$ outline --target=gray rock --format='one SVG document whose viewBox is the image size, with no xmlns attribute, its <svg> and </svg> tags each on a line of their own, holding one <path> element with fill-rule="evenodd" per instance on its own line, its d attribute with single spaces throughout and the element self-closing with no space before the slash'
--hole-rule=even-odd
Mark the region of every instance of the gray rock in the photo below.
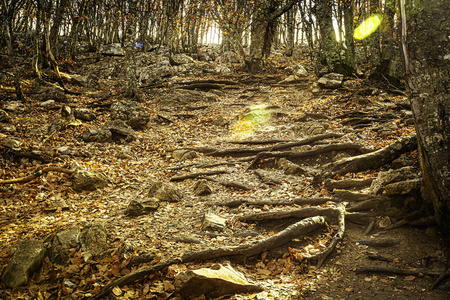
<svg viewBox="0 0 450 300">
<path fill-rule="evenodd" d="M 370 188 L 370 192 L 374 194 L 380 194 L 383 192 L 386 185 L 391 183 L 400 181 L 404 181 L 408 179 L 414 179 L 418 177 L 417 171 L 413 167 L 409 166 L 405 167 L 399 169 L 393 170 L 392 169 L 385 172 L 379 172 L 377 177 L 372 183 Z"/>
<path fill-rule="evenodd" d="M 80 120 L 87 121 L 91 121 L 96 119 L 96 116 L 90 109 L 86 108 L 75 108 L 73 111 L 75 118 Z"/>
<path fill-rule="evenodd" d="M 73 189 L 78 192 L 85 190 L 93 191 L 94 190 L 106 187 L 109 181 L 103 174 L 97 172 L 78 169 L 74 174 L 73 185 Z"/>
<path fill-rule="evenodd" d="M 195 151 L 189 150 L 185 150 L 179 149 L 181 150 L 174 150 L 172 153 L 173 158 L 177 160 L 178 161 L 182 161 L 189 160 L 193 159 L 197 157 L 197 153 Z"/>
<path fill-rule="evenodd" d="M 7 124 L 5 125 L 0 129 L 4 132 L 8 133 L 12 133 L 17 131 L 17 128 L 13 125 L 11 124 Z"/>
<path fill-rule="evenodd" d="M 213 193 L 213 189 L 211 185 L 205 180 L 200 180 L 196 182 L 194 186 L 194 194 L 198 196 L 204 196 L 209 195 Z"/>
<path fill-rule="evenodd" d="M 0 122 L 7 123 L 9 123 L 11 120 L 11 118 L 7 112 L 1 109 L 0 110 Z"/>
<path fill-rule="evenodd" d="M 20 242 L 17 250 L 14 254 L 11 260 L 6 267 L 1 278 L 3 283 L 10 288 L 15 288 L 22 285 L 26 285 L 30 277 L 35 271 L 39 269 L 45 256 L 46 249 L 43 242 L 33 239 L 28 239 Z"/>
<path fill-rule="evenodd" d="M 286 175 L 296 175 L 305 173 L 305 171 L 298 165 L 290 161 L 285 158 L 280 158 L 278 161 L 278 166 L 283 170 Z"/>
<path fill-rule="evenodd" d="M 343 75 L 342 74 L 334 73 L 329 73 L 325 75 L 318 80 L 319 85 L 326 88 L 335 89 L 340 87 L 342 83 L 343 79 Z"/>
<path fill-rule="evenodd" d="M 83 251 L 87 253 L 87 256 L 84 258 L 97 255 L 103 252 L 107 247 L 107 236 L 106 231 L 102 223 L 93 223 L 83 228 L 81 232 L 79 237 L 82 248 Z"/>
<path fill-rule="evenodd" d="M 227 119 L 220 115 L 216 116 L 212 119 L 213 124 L 217 126 L 224 126 L 228 124 L 230 122 Z"/>
<path fill-rule="evenodd" d="M 100 48 L 99 52 L 103 55 L 110 56 L 124 56 L 124 52 L 120 43 L 112 43 L 114 44 L 101 45 Z"/>
<path fill-rule="evenodd" d="M 49 109 L 52 108 L 56 107 L 57 104 L 55 100 L 49 100 L 42 102 L 40 105 L 41 107 Z"/>
<path fill-rule="evenodd" d="M 126 142 L 133 141 L 135 138 L 134 134 L 134 130 L 122 120 L 116 119 L 117 120 L 112 120 L 105 122 L 105 124 L 100 128 L 102 129 L 111 131 L 113 141 L 118 141 L 125 140 Z"/>
<path fill-rule="evenodd" d="M 183 272 L 177 275 L 174 283 L 177 292 L 178 292 L 186 299 L 192 299 L 204 295 L 207 299 L 220 297 L 226 295 L 230 295 L 242 293 L 255 293 L 263 291 L 262 288 L 249 281 L 245 277 L 245 275 L 235 270 L 229 265 L 223 266 L 219 264 L 213 266 L 210 268 L 204 268 L 196 270 L 191 270 Z"/>
<path fill-rule="evenodd" d="M 88 129 L 87 131 L 82 134 L 81 138 L 86 142 L 100 142 L 100 143 L 113 141 L 112 140 L 112 134 L 110 130 L 102 129 Z"/>
<path fill-rule="evenodd" d="M 202 223 L 202 230 L 217 231 L 223 231 L 226 227 L 227 218 L 223 218 L 215 214 L 211 213 L 206 213 L 204 216 Z"/>
<path fill-rule="evenodd" d="M 148 197 L 154 197 L 160 200 L 161 201 L 173 202 L 177 202 L 181 200 L 182 198 L 182 193 L 173 185 L 168 183 L 160 182 L 156 182 L 151 185 L 148 193 Z"/>
<path fill-rule="evenodd" d="M 34 94 L 35 92 L 35 96 L 36 100 L 42 101 L 53 100 L 57 102 L 65 103 L 69 101 L 66 95 L 62 89 L 55 86 L 38 86 L 32 90 Z"/>
<path fill-rule="evenodd" d="M 416 162 L 416 160 L 412 158 L 405 155 L 403 155 L 396 159 L 392 162 L 392 166 L 394 169 L 398 169 L 407 166 L 411 166 L 415 164 Z"/>
<path fill-rule="evenodd" d="M 21 147 L 21 144 L 22 146 L 24 142 L 20 140 L 14 139 L 7 139 L 3 144 L 3 148 L 4 147 L 11 149 L 16 149 Z"/>
<path fill-rule="evenodd" d="M 69 263 L 70 255 L 69 249 L 73 248 L 77 248 L 79 241 L 80 228 L 74 227 L 63 231 L 56 234 L 51 238 L 50 255 L 49 255 L 52 262 L 62 265 Z"/>
<path fill-rule="evenodd" d="M 305 122 L 300 124 L 296 124 L 293 128 L 293 130 L 296 134 L 303 135 L 308 135 L 306 136 L 321 134 L 326 132 L 327 125 L 325 123 L 314 121 L 308 121 L 310 122 Z"/>
<path fill-rule="evenodd" d="M 396 182 L 385 185 L 384 188 L 383 195 L 392 196 L 402 195 L 409 194 L 419 194 L 420 192 L 421 182 L 422 182 L 421 178 L 416 179 L 401 181 Z"/>
<path fill-rule="evenodd" d="M 145 111 L 143 107 L 138 104 L 138 102 L 134 101 L 127 100 L 120 102 L 114 103 L 111 107 L 111 119 L 113 120 L 118 119 L 124 121 L 131 127 L 134 129 L 138 129 L 142 128 L 146 126 L 150 119 L 149 114 Z"/>
<path fill-rule="evenodd" d="M 295 66 L 294 72 L 293 74 L 298 77 L 304 77 L 308 76 L 308 72 L 304 66 L 302 65 L 299 65 Z"/>
<path fill-rule="evenodd" d="M 138 216 L 150 213 L 151 212 L 155 211 L 159 208 L 160 204 L 160 200 L 154 197 L 152 197 L 147 199 L 141 200 L 131 200 L 126 210 L 125 209 L 125 214 L 131 216 Z"/>
<path fill-rule="evenodd" d="M 284 71 L 286 75 L 293 75 L 294 71 L 294 68 L 292 66 L 288 66 L 284 68 Z"/>
</svg>

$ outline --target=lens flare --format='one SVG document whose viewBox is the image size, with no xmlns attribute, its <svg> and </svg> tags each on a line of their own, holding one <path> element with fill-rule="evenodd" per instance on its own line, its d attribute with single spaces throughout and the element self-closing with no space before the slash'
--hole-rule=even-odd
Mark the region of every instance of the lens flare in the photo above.
<svg viewBox="0 0 450 300">
<path fill-rule="evenodd" d="M 369 36 L 378 29 L 382 22 L 383 18 L 381 14 L 375 14 L 366 19 L 355 29 L 354 34 L 354 38 L 360 40 L 367 38 Z"/>
<path fill-rule="evenodd" d="M 266 105 L 265 104 L 261 105 L 252 106 L 249 111 L 244 115 L 232 126 L 233 134 L 236 138 L 244 139 L 252 136 L 256 130 L 257 127 L 266 123 L 270 120 L 271 116 L 270 108 L 269 110 Z"/>
</svg>

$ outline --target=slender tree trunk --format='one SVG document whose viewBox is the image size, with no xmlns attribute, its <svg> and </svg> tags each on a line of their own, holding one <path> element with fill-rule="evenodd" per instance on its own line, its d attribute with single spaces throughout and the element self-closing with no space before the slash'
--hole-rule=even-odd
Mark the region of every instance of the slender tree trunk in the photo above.
<svg viewBox="0 0 450 300">
<path fill-rule="evenodd" d="M 16 94 L 17 99 L 22 102 L 26 102 L 26 99 L 23 93 L 21 81 L 20 71 L 16 64 L 15 55 L 12 46 L 12 30 L 14 15 L 14 7 L 9 7 L 5 0 L 3 0 L 3 7 L 2 11 L 4 15 L 0 20 L 3 20 L 4 31 L 6 39 L 7 48 L 7 52 L 9 59 L 10 65 L 12 66 L 14 73 L 14 83 Z"/>
<path fill-rule="evenodd" d="M 34 47 L 32 65 L 33 70 L 35 74 L 39 78 L 41 78 L 41 73 L 39 69 L 39 59 L 41 54 L 40 51 L 40 42 L 42 19 L 42 8 L 41 3 L 39 0 L 37 1 L 36 12 L 36 25 L 34 37 Z"/>
<path fill-rule="evenodd" d="M 286 43 L 287 48 L 286 55 L 288 56 L 292 56 L 295 42 L 295 29 L 296 21 L 295 23 L 296 10 L 294 9 L 289 10 L 286 15 L 287 17 L 287 21 L 286 19 L 287 25 L 287 38 Z"/>
<path fill-rule="evenodd" d="M 436 219 L 441 229 L 448 251 L 450 251 L 450 103 L 450 45 L 448 37 L 450 36 L 450 1 L 444 0 L 413 0 L 406 15 L 402 14 L 403 22 L 408 15 L 408 23 L 402 22 L 403 33 L 407 32 L 407 37 L 402 36 L 404 49 L 408 49 L 404 53 L 406 69 L 409 74 L 407 81 L 419 144 L 419 151 L 422 174 L 422 196 L 434 209 Z M 404 14 L 405 2 L 401 2 L 401 9 Z M 450 252 L 448 252 L 448 265 L 450 268 Z"/>
<path fill-rule="evenodd" d="M 59 57 L 59 33 L 62 22 L 65 15 L 65 11 L 68 5 L 68 0 L 60 0 L 59 2 L 58 0 L 58 4 L 56 7 L 56 11 L 52 26 L 50 30 L 50 34 L 49 36 L 51 45 L 53 45 L 53 53 L 55 57 Z"/>
<path fill-rule="evenodd" d="M 125 97 L 135 99 L 140 99 L 139 97 L 137 85 L 136 66 L 135 53 L 134 51 L 136 39 L 136 19 L 135 21 L 136 12 L 137 0 L 129 0 L 129 12 L 126 24 L 125 41 L 126 62 L 127 68 L 127 86 L 125 94 Z"/>
<path fill-rule="evenodd" d="M 352 68 L 356 67 L 355 66 L 355 51 L 353 33 L 354 35 L 354 23 L 353 2 L 354 1 L 350 0 L 343 3 L 344 18 L 345 34 L 345 43 L 346 47 L 345 52 L 345 64 Z"/>
<path fill-rule="evenodd" d="M 316 16 L 318 21 L 320 34 L 320 39 L 319 43 L 320 45 L 321 51 L 318 55 L 318 63 L 328 67 L 330 71 L 337 71 L 340 64 L 340 60 L 336 37 L 333 26 L 332 19 L 332 0 L 318 0 L 317 5 L 316 12 Z"/>
</svg>

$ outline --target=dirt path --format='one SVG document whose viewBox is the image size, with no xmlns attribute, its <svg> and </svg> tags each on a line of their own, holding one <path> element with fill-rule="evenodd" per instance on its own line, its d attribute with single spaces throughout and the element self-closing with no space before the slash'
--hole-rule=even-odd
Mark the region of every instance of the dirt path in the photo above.
<svg viewBox="0 0 450 300">
<path fill-rule="evenodd" d="M 377 91 L 366 96 L 354 93 L 367 85 L 362 81 L 354 81 L 355 89 L 325 90 L 312 95 L 308 80 L 288 85 L 279 85 L 282 75 L 266 81 L 262 78 L 239 77 L 218 79 L 238 82 L 213 91 L 200 101 L 191 94 L 183 94 L 173 87 L 143 90 L 144 105 L 151 114 L 151 120 L 145 129 L 136 134 L 137 140 L 127 144 L 82 143 L 79 136 L 85 129 L 96 128 L 109 118 L 109 113 L 99 107 L 97 120 L 58 133 L 45 146 L 39 143 L 47 125 L 60 112 L 41 108 L 38 102 L 33 102 L 27 113 L 17 115 L 15 121 L 17 131 L 12 134 L 44 152 L 69 145 L 70 151 L 66 154 L 58 152 L 58 159 L 54 162 L 102 172 L 112 181 L 109 187 L 93 192 L 73 193 L 68 175 L 53 172 L 26 184 L 1 187 L 2 210 L 0 240 L 0 268 L 5 267 L 19 240 L 29 237 L 44 239 L 50 234 L 75 225 L 80 226 L 99 221 L 106 225 L 110 249 L 126 243 L 135 256 L 152 253 L 162 260 L 180 256 L 186 252 L 259 240 L 289 225 L 284 221 L 272 224 L 247 223 L 238 221 L 240 216 L 270 211 L 285 210 L 290 207 L 246 204 L 229 208 L 220 204 L 229 201 L 287 201 L 299 198 L 332 196 L 331 192 L 315 184 L 313 174 L 324 164 L 344 155 L 354 155 L 356 150 L 336 151 L 299 159 L 299 165 L 306 172 L 295 175 L 286 175 L 274 159 L 261 159 L 256 166 L 278 181 L 274 184 L 265 182 L 249 167 L 255 164 L 253 155 L 238 153 L 243 149 L 251 150 L 299 140 L 325 133 L 335 133 L 343 136 L 300 146 L 302 151 L 338 142 L 356 144 L 370 150 L 378 149 L 410 134 L 414 130 L 407 121 L 407 110 L 398 109 L 407 103 L 406 98 Z M 387 231 L 375 228 L 370 234 L 376 237 L 390 237 L 400 239 L 400 243 L 392 247 L 376 248 L 357 244 L 358 240 L 371 238 L 363 235 L 368 225 L 347 223 L 344 239 L 320 270 L 304 260 L 294 261 L 287 248 L 306 247 L 332 235 L 326 231 L 250 259 L 245 266 L 239 261 L 220 259 L 216 260 L 229 263 L 265 288 L 264 293 L 248 296 L 237 295 L 229 299 L 378 299 L 448 299 L 449 293 L 440 289 L 429 292 L 429 286 L 435 278 L 427 277 L 375 274 L 355 274 L 357 268 L 373 266 L 442 273 L 443 253 L 434 227 L 403 227 Z M 35 276 L 29 287 L 0 291 L 0 299 L 32 299 L 41 294 L 50 299 L 61 292 L 64 299 L 88 297 L 112 280 L 139 267 L 126 265 L 114 260 L 97 260 L 80 263 L 81 251 L 74 249 L 73 260 L 84 272 L 75 272 L 68 265 L 59 271 L 47 261 L 46 270 Z M 185 195 L 179 203 L 164 203 L 156 213 L 133 218 L 125 216 L 124 212 L 130 199 L 143 199 L 150 185 L 156 181 L 168 182 L 176 176 L 222 169 L 225 174 L 207 176 L 214 191 L 210 196 L 198 196 L 192 193 L 196 178 L 173 182 Z M 170 285 L 163 283 L 173 281 L 173 276 L 164 273 L 121 288 L 123 299 L 168 299 L 173 297 Z M 202 235 L 202 216 L 209 211 L 229 219 L 228 226 L 222 234 L 214 237 Z M 2 158 L 3 176 L 22 177 L 36 168 L 28 161 L 6 156 Z M 362 110 L 366 114 L 383 112 L 392 114 L 391 118 L 382 122 L 372 120 L 368 126 L 342 122 L 342 114 Z M 175 149 L 195 150 L 196 158 L 184 161 L 173 158 Z M 374 177 L 379 170 L 368 171 L 336 177 L 361 179 Z M 213 265 L 213 260 L 175 266 L 179 270 Z M 86 96 L 70 96 L 71 105 L 82 106 L 93 100 Z M 226 186 L 223 181 L 243 184 L 248 190 Z M 396 124 L 396 128 L 383 135 L 384 123 Z M 370 260 L 369 255 L 380 255 L 391 261 Z M 236 149 L 236 154 L 220 155 L 216 151 Z M 237 236 L 237 232 L 254 231 L 256 236 Z M 105 80 L 102 86 L 113 86 L 118 83 Z"/>
</svg>

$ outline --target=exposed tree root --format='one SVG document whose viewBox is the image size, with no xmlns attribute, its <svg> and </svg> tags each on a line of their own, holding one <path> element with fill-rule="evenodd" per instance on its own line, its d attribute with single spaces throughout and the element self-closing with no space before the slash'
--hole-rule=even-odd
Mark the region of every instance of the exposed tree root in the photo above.
<svg viewBox="0 0 450 300">
<path fill-rule="evenodd" d="M 229 173 L 229 171 L 223 170 L 215 170 L 211 171 L 201 172 L 196 173 L 192 173 L 184 175 L 174 176 L 169 179 L 171 181 L 182 181 L 187 179 L 191 179 L 198 178 L 203 176 L 212 175 L 225 174 Z"/>
<path fill-rule="evenodd" d="M 338 151 L 355 150 L 361 153 L 366 153 L 371 150 L 364 149 L 360 144 L 345 143 L 343 144 L 333 144 L 319 147 L 315 149 L 306 151 L 293 151 L 275 152 L 269 151 L 259 152 L 254 159 L 248 169 L 254 168 L 259 161 L 264 158 L 277 158 L 283 157 L 289 159 L 296 159 L 314 156 L 322 154 L 329 153 L 333 151 Z"/>
<path fill-rule="evenodd" d="M 306 218 L 288 227 L 275 235 L 261 241 L 256 242 L 252 245 L 242 245 L 231 247 L 224 247 L 213 249 L 209 249 L 201 251 L 184 254 L 181 261 L 188 262 L 198 260 L 206 260 L 226 256 L 241 256 L 247 258 L 283 245 L 287 243 L 293 239 L 311 232 L 325 226 L 326 219 L 321 216 L 316 216 L 314 217 Z"/>
<path fill-rule="evenodd" d="M 0 185 L 4 184 L 23 183 L 29 182 L 39 177 L 45 173 L 52 172 L 56 172 L 70 174 L 70 175 L 74 173 L 76 171 L 68 169 L 57 167 L 47 167 L 45 168 L 39 169 L 32 173 L 32 174 L 25 177 L 4 180 L 0 180 Z"/>
<path fill-rule="evenodd" d="M 206 147 L 198 148 L 184 148 L 182 149 L 197 151 L 205 154 L 205 155 L 218 157 L 233 156 L 243 157 L 246 156 L 252 156 L 262 152 L 280 151 L 290 149 L 297 146 L 306 145 L 316 141 L 334 138 L 338 138 L 342 136 L 341 134 L 329 133 L 325 133 L 327 134 L 322 134 L 298 141 L 290 142 L 284 143 L 286 142 L 279 143 L 275 145 L 266 147 L 252 148 L 236 148 L 220 150 L 212 148 L 204 148 Z"/>
<path fill-rule="evenodd" d="M 365 179 L 357 180 L 359 179 L 352 179 L 338 180 L 326 179 L 324 182 L 324 187 L 329 190 L 338 189 L 363 188 L 369 186 L 370 186 L 374 178 L 369 178 Z"/>
<path fill-rule="evenodd" d="M 320 205 L 325 203 L 329 201 L 337 202 L 336 198 L 326 197 L 319 197 L 317 198 L 300 198 L 292 200 L 282 201 L 278 201 L 264 200 L 260 201 L 248 200 L 243 199 L 224 202 L 214 202 L 206 203 L 209 205 L 214 206 L 237 207 L 241 205 L 265 206 L 279 206 L 302 205 Z"/>
<path fill-rule="evenodd" d="M 363 267 L 356 270 L 356 274 L 367 273 L 377 273 L 390 274 L 406 276 L 418 276 L 418 277 L 426 275 L 427 276 L 438 277 L 440 274 L 424 271 L 415 271 L 400 269 L 395 268 L 373 267 Z"/>
<path fill-rule="evenodd" d="M 450 279 L 450 271 L 445 271 L 447 272 L 442 273 L 433 283 L 430 288 L 430 290 L 434 290 L 436 288 L 443 282 L 448 279 Z"/>
<path fill-rule="evenodd" d="M 124 285 L 145 277 L 163 269 L 173 264 L 190 262 L 197 260 L 207 260 L 227 256 L 243 256 L 244 258 L 256 255 L 263 252 L 285 244 L 295 238 L 309 233 L 322 227 L 326 224 L 325 218 L 316 216 L 302 220 L 294 224 L 277 234 L 261 241 L 257 242 L 252 245 L 241 245 L 233 247 L 225 247 L 194 252 L 184 254 L 181 259 L 172 259 L 160 262 L 153 266 L 141 268 L 122 277 L 115 280 L 104 287 L 96 294 L 89 299 L 93 300 L 100 299 L 108 295 L 114 287 Z"/>
<path fill-rule="evenodd" d="M 88 299 L 93 300 L 101 299 L 107 296 L 111 292 L 114 287 L 118 286 L 122 286 L 144 277 L 155 273 L 162 270 L 167 267 L 173 264 L 181 263 L 181 259 L 170 259 L 172 260 L 163 261 L 156 264 L 152 266 L 146 267 L 141 268 L 137 270 L 115 280 L 108 284 L 104 287 L 96 294 Z"/>
<path fill-rule="evenodd" d="M 356 173 L 362 171 L 379 167 L 386 163 L 390 162 L 397 158 L 402 154 L 413 150 L 417 148 L 417 140 L 416 135 L 411 135 L 401 141 L 396 142 L 386 147 L 373 152 L 342 159 L 331 163 L 325 166 L 325 171 L 315 179 L 316 182 L 320 182 L 327 178 L 332 178 L 337 175 L 343 175 L 349 173 Z"/>
</svg>

